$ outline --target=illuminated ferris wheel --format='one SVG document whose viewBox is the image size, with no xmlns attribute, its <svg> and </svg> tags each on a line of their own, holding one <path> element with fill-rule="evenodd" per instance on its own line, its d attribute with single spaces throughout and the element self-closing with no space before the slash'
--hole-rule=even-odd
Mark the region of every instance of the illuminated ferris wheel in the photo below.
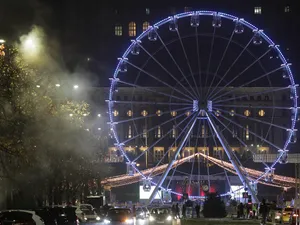
<svg viewBox="0 0 300 225">
<path fill-rule="evenodd" d="M 289 145 L 296 141 L 295 126 L 297 119 L 297 91 L 290 65 L 279 48 L 263 31 L 243 19 L 225 13 L 210 11 L 194 11 L 179 14 L 163 19 L 147 29 L 132 42 L 120 58 L 111 81 L 108 104 L 111 130 L 116 142 L 115 145 L 127 161 L 128 171 L 132 176 L 135 172 L 143 176 L 145 189 L 155 186 L 149 200 L 150 204 L 160 190 L 179 195 L 183 195 L 170 186 L 173 176 L 177 174 L 185 175 L 188 179 L 199 180 L 203 174 L 210 176 L 208 163 L 203 162 L 213 153 L 215 157 L 231 163 L 242 184 L 251 194 L 254 202 L 257 202 L 256 191 L 256 183 L 261 180 L 272 183 L 276 163 L 286 163 Z M 277 152 L 277 156 L 273 163 L 262 162 L 264 172 L 257 177 L 251 176 L 245 169 L 247 162 L 241 155 L 245 154 L 250 158 L 264 151 Z M 140 162 L 151 161 L 153 167 L 145 174 L 136 164 Z M 177 162 L 188 158 L 189 166 L 184 167 Z M 164 162 L 168 164 L 159 175 L 156 171 Z M 192 196 L 201 198 L 200 192 Z M 129 93 L 126 97 L 122 96 L 123 91 Z M 128 146 L 135 150 L 133 155 Z M 206 184 L 204 189 L 209 190 Z"/>
</svg>

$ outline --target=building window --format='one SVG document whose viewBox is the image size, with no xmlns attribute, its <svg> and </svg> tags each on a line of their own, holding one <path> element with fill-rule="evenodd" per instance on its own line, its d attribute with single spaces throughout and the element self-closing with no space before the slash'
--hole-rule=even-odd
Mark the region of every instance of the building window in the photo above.
<svg viewBox="0 0 300 225">
<path fill-rule="evenodd" d="M 254 7 L 254 14 L 262 14 L 262 7 L 258 6 L 260 7 Z"/>
<path fill-rule="evenodd" d="M 115 117 L 119 115 L 119 113 L 116 109 L 115 111 L 114 109 L 113 114 Z"/>
<path fill-rule="evenodd" d="M 192 11 L 192 7 L 184 7 L 184 12 L 188 12 Z"/>
<path fill-rule="evenodd" d="M 261 118 L 262 117 L 265 115 L 265 111 L 263 110 L 259 110 L 258 114 Z"/>
<path fill-rule="evenodd" d="M 156 112 L 157 116 L 160 116 L 164 113 L 160 110 L 157 110 Z"/>
<path fill-rule="evenodd" d="M 232 109 L 230 112 L 230 116 L 234 116 L 235 115 L 235 111 Z"/>
<path fill-rule="evenodd" d="M 248 109 L 244 111 L 244 115 L 247 117 L 249 117 L 251 114 L 250 109 L 249 111 Z"/>
<path fill-rule="evenodd" d="M 146 117 L 148 114 L 149 113 L 145 110 L 144 109 L 141 113 L 142 116 Z"/>
<path fill-rule="evenodd" d="M 117 24 L 116 26 L 115 24 L 115 36 L 122 36 L 122 26 Z"/>
<path fill-rule="evenodd" d="M 143 32 L 147 30 L 149 28 L 150 24 L 150 23 L 146 21 L 143 23 L 143 27 L 141 28 L 143 28 Z"/>
<path fill-rule="evenodd" d="M 128 110 L 127 112 L 127 116 L 132 117 L 133 113 L 132 110 Z"/>
<path fill-rule="evenodd" d="M 142 133 L 143 138 L 148 138 L 147 127 L 148 126 L 143 126 L 143 135 Z"/>
<path fill-rule="evenodd" d="M 250 140 L 249 130 L 249 126 L 247 125 L 246 124 L 245 135 L 245 140 Z"/>
<path fill-rule="evenodd" d="M 177 113 L 176 111 L 171 111 L 171 116 L 174 117 L 178 114 Z"/>
<path fill-rule="evenodd" d="M 162 130 L 161 126 L 158 126 L 156 132 L 155 137 L 157 138 L 161 138 L 162 136 Z"/>
<path fill-rule="evenodd" d="M 132 138 L 132 127 L 130 124 L 128 127 L 128 136 L 126 137 L 131 138 Z"/>
<path fill-rule="evenodd" d="M 162 147 L 154 147 L 154 156 L 156 160 L 159 160 L 163 158 L 164 156 L 164 148 Z"/>
<path fill-rule="evenodd" d="M 147 8 L 145 10 L 146 15 L 150 15 L 150 10 L 151 9 Z"/>
<path fill-rule="evenodd" d="M 289 13 L 290 11 L 290 6 L 285 6 L 284 11 L 285 13 Z"/>
<path fill-rule="evenodd" d="M 136 36 L 136 23 L 134 22 L 130 22 L 129 25 L 129 31 L 128 29 L 129 33 L 129 36 L 132 37 Z"/>
<path fill-rule="evenodd" d="M 171 135 L 172 138 L 176 138 L 177 136 L 177 132 L 176 127 L 174 124 L 173 127 Z"/>
</svg>

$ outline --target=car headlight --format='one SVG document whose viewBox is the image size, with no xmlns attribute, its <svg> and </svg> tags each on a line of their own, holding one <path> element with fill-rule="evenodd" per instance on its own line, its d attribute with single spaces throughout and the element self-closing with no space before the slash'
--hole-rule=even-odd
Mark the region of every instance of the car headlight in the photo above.
<svg viewBox="0 0 300 225">
<path fill-rule="evenodd" d="M 172 220 L 172 216 L 169 215 L 166 219 L 167 221 L 171 221 Z"/>
<path fill-rule="evenodd" d="M 144 213 L 140 213 L 140 216 L 144 216 Z"/>
<path fill-rule="evenodd" d="M 96 220 L 99 221 L 100 219 L 99 215 L 98 217 L 97 215 Z"/>
<path fill-rule="evenodd" d="M 133 223 L 133 219 L 127 219 L 126 218 L 125 223 Z"/>
<path fill-rule="evenodd" d="M 87 217 L 84 217 L 84 220 L 87 220 Z"/>
<path fill-rule="evenodd" d="M 104 223 L 107 224 L 111 223 L 110 222 L 110 220 L 106 219 L 104 219 Z"/>
<path fill-rule="evenodd" d="M 154 217 L 150 215 L 149 219 L 150 221 L 154 221 L 156 219 Z"/>
</svg>

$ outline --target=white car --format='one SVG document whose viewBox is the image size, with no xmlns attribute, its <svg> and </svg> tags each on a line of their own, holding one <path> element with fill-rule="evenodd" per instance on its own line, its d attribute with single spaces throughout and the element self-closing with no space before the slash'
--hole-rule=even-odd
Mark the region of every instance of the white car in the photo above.
<svg viewBox="0 0 300 225">
<path fill-rule="evenodd" d="M 78 217 L 80 221 L 85 222 L 95 222 L 100 221 L 100 217 L 95 211 L 95 210 L 92 205 L 88 204 L 80 204 L 77 208 L 75 212 L 77 217 Z"/>
<path fill-rule="evenodd" d="M 42 218 L 37 215 L 36 214 L 34 211 L 24 210 L 6 210 L 4 211 L 0 211 L 0 224 L 17 224 L 36 225 L 44 225 Z"/>
</svg>

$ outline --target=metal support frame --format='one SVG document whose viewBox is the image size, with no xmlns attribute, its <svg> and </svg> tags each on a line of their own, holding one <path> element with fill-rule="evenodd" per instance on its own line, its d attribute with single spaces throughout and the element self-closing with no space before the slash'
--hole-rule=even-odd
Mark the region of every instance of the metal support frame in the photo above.
<svg viewBox="0 0 300 225">
<path fill-rule="evenodd" d="M 184 146 L 191 133 L 196 123 L 198 115 L 195 115 L 193 119 L 193 121 L 185 136 L 179 145 L 179 146 L 176 151 L 176 152 L 173 157 L 168 166 L 164 172 L 161 176 L 152 193 L 148 201 L 148 204 L 146 205 L 150 205 L 154 199 L 159 189 L 165 180 L 172 167 L 178 156 L 178 155 Z M 198 114 L 200 113 L 196 113 Z"/>
<path fill-rule="evenodd" d="M 231 148 L 221 132 L 220 132 L 218 128 L 211 118 L 209 114 L 206 111 L 206 115 L 210 124 L 219 140 L 227 155 L 230 161 L 234 167 L 244 187 L 247 187 L 250 192 L 251 195 L 254 203 L 259 203 L 259 201 L 253 188 L 249 182 L 248 178 L 246 177 L 237 161 L 234 156 Z"/>
</svg>

